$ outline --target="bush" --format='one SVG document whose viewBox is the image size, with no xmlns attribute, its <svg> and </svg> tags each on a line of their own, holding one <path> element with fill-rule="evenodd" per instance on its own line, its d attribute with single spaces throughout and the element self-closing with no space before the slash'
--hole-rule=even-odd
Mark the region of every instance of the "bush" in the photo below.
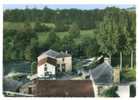
<svg viewBox="0 0 139 100">
<path fill-rule="evenodd" d="M 136 73 L 135 69 L 129 69 L 127 70 L 123 70 L 121 73 L 121 81 L 128 82 L 137 80 L 136 79 Z"/>
<path fill-rule="evenodd" d="M 32 75 L 37 73 L 37 64 L 35 60 L 33 63 L 32 61 L 31 68 L 31 73 Z"/>
<path fill-rule="evenodd" d="M 115 92 L 119 89 L 118 88 L 117 86 L 114 86 L 104 91 L 101 96 L 110 97 L 119 97 L 117 93 Z"/>
</svg>

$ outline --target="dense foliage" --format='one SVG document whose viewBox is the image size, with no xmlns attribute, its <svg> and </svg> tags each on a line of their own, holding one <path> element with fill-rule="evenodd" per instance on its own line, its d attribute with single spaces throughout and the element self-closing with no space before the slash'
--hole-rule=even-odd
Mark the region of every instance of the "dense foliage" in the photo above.
<svg viewBox="0 0 139 100">
<path fill-rule="evenodd" d="M 121 77 L 121 82 L 125 82 L 136 81 L 136 69 L 126 69 L 128 70 L 123 70 L 121 73 L 120 79 Z"/>
<path fill-rule="evenodd" d="M 119 97 L 119 95 L 115 92 L 119 89 L 118 88 L 117 86 L 114 86 L 104 91 L 101 95 L 101 96 L 108 97 Z"/>
<path fill-rule="evenodd" d="M 135 50 L 136 34 L 136 16 L 135 11 L 129 11 L 126 9 L 121 9 L 113 7 L 108 8 L 104 9 L 85 10 L 73 9 L 60 9 L 54 10 L 46 7 L 43 9 L 22 9 L 4 10 L 4 23 L 8 22 L 13 23 L 24 23 L 21 28 L 15 27 L 12 29 L 4 25 L 4 61 L 19 60 L 23 60 L 34 61 L 39 54 L 46 50 L 51 49 L 49 48 L 59 51 L 64 51 L 68 50 L 68 52 L 72 54 L 73 57 L 77 57 L 79 58 L 96 56 L 103 53 L 111 56 L 115 54 L 119 54 L 119 52 L 123 52 L 124 55 L 130 55 L 131 50 Z M 46 32 L 43 37 L 47 37 L 46 38 L 43 43 L 39 43 L 38 37 L 40 36 L 40 32 Z M 87 35 L 84 31 L 85 36 L 81 36 L 81 30 L 93 30 L 91 34 Z M 63 38 L 59 38 L 59 32 L 67 32 L 68 34 L 63 36 Z"/>
<path fill-rule="evenodd" d="M 99 9 L 92 10 L 88 10 L 72 9 L 66 9 L 58 10 L 60 9 L 54 10 L 46 7 L 43 9 L 30 9 L 26 8 L 25 10 L 23 9 L 6 10 L 4 13 L 4 21 L 15 22 L 21 22 L 28 21 L 32 22 L 37 21 L 43 23 L 55 23 L 56 25 L 57 26 L 62 28 L 57 28 L 58 31 L 62 31 L 66 29 L 61 29 L 68 27 L 65 25 L 69 24 L 68 25 L 74 22 L 76 22 L 80 25 L 81 29 L 86 29 L 95 28 L 97 23 L 97 22 L 101 21 L 105 12 L 105 10 L 97 10 Z"/>
<path fill-rule="evenodd" d="M 37 36 L 35 31 L 33 31 L 30 25 L 31 24 L 26 23 L 24 29 L 19 31 L 15 30 L 4 30 L 4 48 L 3 46 L 4 50 L 4 61 L 17 60 L 22 60 L 27 59 L 25 60 L 31 61 L 35 59 L 37 55 L 37 53 L 38 47 L 37 49 L 38 43 Z"/>
</svg>

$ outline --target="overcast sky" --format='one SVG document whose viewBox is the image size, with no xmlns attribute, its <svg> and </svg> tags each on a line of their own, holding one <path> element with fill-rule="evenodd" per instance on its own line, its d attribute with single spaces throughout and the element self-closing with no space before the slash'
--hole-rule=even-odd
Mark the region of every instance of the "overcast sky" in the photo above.
<svg viewBox="0 0 139 100">
<path fill-rule="evenodd" d="M 4 4 L 4 9 L 15 9 L 16 8 L 21 9 L 25 9 L 26 7 L 31 8 L 36 8 L 41 9 L 45 7 L 46 6 L 49 8 L 54 9 L 68 9 L 72 8 L 85 9 L 97 9 L 95 8 L 101 9 L 105 9 L 103 8 L 114 6 L 120 8 L 127 8 L 135 6 L 134 7 L 136 6 L 134 5 L 121 5 L 123 4 L 119 5 L 110 5 L 96 4 L 47 4 L 49 5 L 39 4 L 33 4 L 35 5 L 29 4 L 31 5 L 27 4 L 6 4 L 5 6 Z"/>
</svg>

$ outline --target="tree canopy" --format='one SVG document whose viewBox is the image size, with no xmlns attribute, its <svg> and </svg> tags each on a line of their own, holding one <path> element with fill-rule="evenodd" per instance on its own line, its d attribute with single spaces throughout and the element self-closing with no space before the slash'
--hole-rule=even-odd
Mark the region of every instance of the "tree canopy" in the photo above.
<svg viewBox="0 0 139 100">
<path fill-rule="evenodd" d="M 136 14 L 134 10 L 122 9 L 114 7 L 108 7 L 104 9 L 92 9 L 88 10 L 72 9 L 56 9 L 56 10 L 45 7 L 44 9 L 20 9 L 4 10 L 4 23 L 8 22 L 15 23 L 20 24 L 18 23 L 23 23 L 22 27 L 14 27 L 14 29 L 10 29 L 10 28 L 4 25 L 4 42 L 3 40 L 4 45 L 3 49 L 4 55 L 4 61 L 17 60 L 23 60 L 34 61 L 39 54 L 51 48 L 57 51 L 64 51 L 68 50 L 68 52 L 72 54 L 73 57 L 89 57 L 96 56 L 101 53 L 102 54 L 106 54 L 110 56 L 114 55 L 122 51 L 124 55 L 130 55 L 131 50 L 135 50 L 136 40 Z M 41 33 L 45 33 L 44 37 L 46 37 L 45 42 L 39 45 L 39 37 Z M 85 32 L 81 32 L 85 30 L 93 30 L 89 35 Z M 64 36 L 62 38 L 59 36 L 60 32 L 63 32 Z M 82 34 L 86 34 L 83 37 Z M 90 36 L 94 36 L 93 38 Z"/>
</svg>

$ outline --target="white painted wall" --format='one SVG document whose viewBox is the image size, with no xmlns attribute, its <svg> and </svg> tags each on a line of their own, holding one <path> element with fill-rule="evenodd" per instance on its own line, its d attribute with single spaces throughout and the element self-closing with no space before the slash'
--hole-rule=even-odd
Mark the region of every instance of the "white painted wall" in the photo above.
<svg viewBox="0 0 139 100">
<path fill-rule="evenodd" d="M 54 76 L 56 73 L 55 69 L 57 69 L 54 67 L 57 67 L 48 63 L 47 64 L 47 71 L 52 73 Z"/>
<path fill-rule="evenodd" d="M 44 64 L 40 66 L 37 66 L 37 71 L 38 77 L 44 77 L 44 69 L 45 65 L 44 67 L 45 64 Z"/>
<path fill-rule="evenodd" d="M 38 77 L 45 77 L 45 71 L 46 73 L 45 68 L 45 64 L 47 68 L 47 71 L 53 73 L 51 74 L 55 75 L 55 66 L 48 63 L 44 63 L 43 65 L 39 66 L 38 65 L 37 71 Z"/>
</svg>

